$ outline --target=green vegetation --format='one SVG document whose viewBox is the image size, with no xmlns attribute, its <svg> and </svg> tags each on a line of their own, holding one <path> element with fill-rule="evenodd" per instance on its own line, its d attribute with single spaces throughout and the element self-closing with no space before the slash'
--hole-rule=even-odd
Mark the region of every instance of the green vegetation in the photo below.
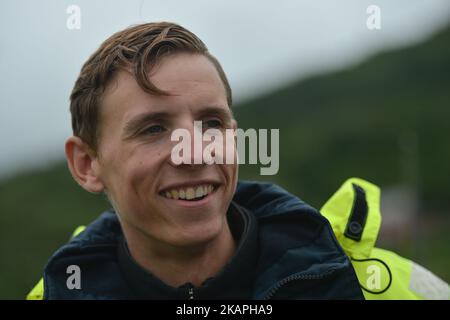
<svg viewBox="0 0 450 320">
<path fill-rule="evenodd" d="M 379 55 L 348 70 L 316 77 L 296 83 L 246 103 L 234 110 L 241 128 L 280 128 L 280 171 L 274 180 L 293 190 L 314 205 L 320 206 L 349 175 L 363 177 L 380 185 L 415 182 L 420 189 L 422 206 L 447 211 L 450 207 L 450 198 L 447 188 L 450 165 L 450 149 L 447 144 L 450 130 L 450 28 L 425 43 L 417 46 Z M 256 176 L 258 167 L 242 166 L 243 176 Z M 405 167 L 415 162 L 419 164 L 412 174 L 405 173 Z M 399 141 L 404 140 L 412 147 L 401 147 Z"/>
</svg>

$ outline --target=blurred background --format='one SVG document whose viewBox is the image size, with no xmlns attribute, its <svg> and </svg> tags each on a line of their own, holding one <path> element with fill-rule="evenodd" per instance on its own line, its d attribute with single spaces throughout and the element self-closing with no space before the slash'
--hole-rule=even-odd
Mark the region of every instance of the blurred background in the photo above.
<svg viewBox="0 0 450 320">
<path fill-rule="evenodd" d="M 68 97 L 83 62 L 111 34 L 132 24 L 165 20 L 179 23 L 198 35 L 223 65 L 234 91 L 234 112 L 241 128 L 280 128 L 280 170 L 276 176 L 259 176 L 259 166 L 240 166 L 240 179 L 271 180 L 319 209 L 347 178 L 357 176 L 381 186 L 383 223 L 377 245 L 414 260 L 450 283 L 450 148 L 448 143 L 450 130 L 450 2 L 446 0 L 357 0 L 335 1 L 331 0 L 207 1 L 142 0 L 116 1 L 6 0 L 0 4 L 0 140 L 0 299 L 22 299 L 40 278 L 47 260 L 54 251 L 66 242 L 76 226 L 89 223 L 110 206 L 104 197 L 87 194 L 72 180 L 64 159 L 64 141 L 71 133 Z M 370 4 L 380 7 L 380 29 L 370 30 L 366 23 L 370 15 L 366 11 Z M 67 23 L 75 11 L 66 12 L 71 5 L 76 5 L 80 12 L 79 28 Z"/>
</svg>

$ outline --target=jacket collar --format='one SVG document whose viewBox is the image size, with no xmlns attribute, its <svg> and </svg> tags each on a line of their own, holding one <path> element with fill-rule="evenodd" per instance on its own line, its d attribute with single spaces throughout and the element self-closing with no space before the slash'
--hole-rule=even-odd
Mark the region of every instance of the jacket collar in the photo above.
<svg viewBox="0 0 450 320">
<path fill-rule="evenodd" d="M 135 293 L 137 299 L 246 299 L 251 297 L 254 280 L 254 271 L 258 256 L 258 252 L 257 248 L 258 242 L 257 221 L 252 213 L 232 202 L 227 213 L 227 217 L 231 232 L 237 245 L 235 253 L 230 262 L 225 265 L 219 273 L 205 280 L 200 287 L 195 287 L 190 283 L 186 283 L 176 288 L 166 284 L 146 270 L 139 266 L 129 252 L 125 239 L 123 237 L 118 246 L 118 261 L 123 273 L 125 279 Z"/>
<path fill-rule="evenodd" d="M 287 191 L 276 185 L 270 183 L 248 182 L 242 182 L 238 186 L 234 199 L 238 204 L 253 212 L 257 218 L 260 238 L 259 246 L 260 254 L 255 285 L 255 299 L 270 298 L 294 281 L 299 291 L 304 290 L 303 282 L 307 286 L 309 282 L 316 280 L 318 281 L 333 277 L 337 274 L 344 272 L 354 273 L 347 257 L 335 238 L 329 223 L 318 211 Z M 349 287 L 356 292 L 355 296 L 361 295 L 355 276 L 347 277 Z M 301 297 L 304 293 L 296 292 Z M 333 281 L 328 281 L 331 287 Z M 324 292 L 323 297 L 327 296 Z"/>
</svg>

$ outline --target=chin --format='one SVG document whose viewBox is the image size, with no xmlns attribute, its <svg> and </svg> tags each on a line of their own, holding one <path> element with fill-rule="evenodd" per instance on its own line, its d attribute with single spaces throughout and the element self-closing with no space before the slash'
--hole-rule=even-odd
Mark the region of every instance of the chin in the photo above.
<svg viewBox="0 0 450 320">
<path fill-rule="evenodd" d="M 221 233 L 225 231 L 225 226 L 222 219 L 218 219 L 214 221 L 209 221 L 200 225 L 194 225 L 191 227 L 187 227 L 179 231 L 171 234 L 177 234 L 176 238 L 171 241 L 172 245 L 180 247 L 188 247 L 204 245 L 210 242 L 219 237 Z"/>
</svg>

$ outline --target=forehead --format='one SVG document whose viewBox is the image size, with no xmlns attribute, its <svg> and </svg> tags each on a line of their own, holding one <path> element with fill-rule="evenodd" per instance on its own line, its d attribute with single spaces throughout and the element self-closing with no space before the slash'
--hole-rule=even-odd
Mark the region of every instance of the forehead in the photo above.
<svg viewBox="0 0 450 320">
<path fill-rule="evenodd" d="M 151 82 L 160 89 L 169 92 L 171 96 L 158 96 L 149 94 L 142 89 L 130 73 L 122 71 L 118 73 L 106 90 L 102 99 L 100 116 L 104 124 L 123 123 L 141 113 L 151 111 L 161 111 L 178 113 L 209 105 L 218 106 L 228 109 L 226 94 L 225 88 L 214 65 L 205 56 L 196 54 L 177 54 L 163 58 L 160 62 L 148 75 Z"/>
</svg>

